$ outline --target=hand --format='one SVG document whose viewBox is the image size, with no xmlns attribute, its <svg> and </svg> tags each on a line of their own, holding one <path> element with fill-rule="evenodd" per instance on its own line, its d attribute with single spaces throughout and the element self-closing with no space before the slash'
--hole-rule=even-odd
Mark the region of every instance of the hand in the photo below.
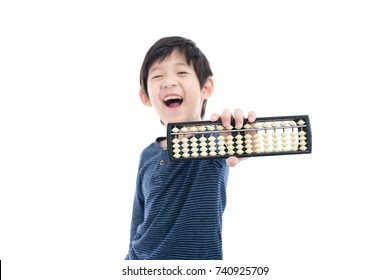
<svg viewBox="0 0 390 280">
<path fill-rule="evenodd" d="M 235 126 L 238 130 L 239 129 L 243 126 L 244 122 L 244 115 L 241 109 L 236 109 L 233 115 L 230 110 L 226 109 L 225 109 L 222 114 L 222 115 L 217 114 L 213 114 L 210 118 L 210 121 L 216 121 L 220 119 L 222 121 L 222 125 L 226 128 L 230 126 L 233 119 L 235 122 Z M 238 164 L 240 160 L 236 157 L 235 156 L 231 156 L 226 159 L 226 163 L 227 163 L 229 167 L 234 167 Z M 248 114 L 248 121 L 253 123 L 256 119 L 256 114 L 252 111 L 251 110 Z"/>
</svg>

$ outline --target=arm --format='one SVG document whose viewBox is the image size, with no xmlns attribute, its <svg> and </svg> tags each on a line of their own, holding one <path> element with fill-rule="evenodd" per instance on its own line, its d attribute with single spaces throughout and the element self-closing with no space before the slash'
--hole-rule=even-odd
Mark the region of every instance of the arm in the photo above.
<svg viewBox="0 0 390 280">
<path fill-rule="evenodd" d="M 144 199 L 142 191 L 141 175 L 139 173 L 138 175 L 135 194 L 133 204 L 132 219 L 131 223 L 130 242 L 130 247 L 132 242 L 132 241 L 135 237 L 137 232 L 138 226 L 143 222 L 144 218 Z"/>
</svg>

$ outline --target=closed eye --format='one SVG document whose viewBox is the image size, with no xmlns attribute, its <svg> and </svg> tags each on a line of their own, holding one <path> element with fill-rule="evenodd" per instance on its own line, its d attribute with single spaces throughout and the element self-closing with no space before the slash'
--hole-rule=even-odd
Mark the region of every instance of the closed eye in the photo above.
<svg viewBox="0 0 390 280">
<path fill-rule="evenodd" d="M 162 77 L 162 75 L 154 75 L 156 76 L 152 76 L 151 79 L 157 79 Z"/>
</svg>

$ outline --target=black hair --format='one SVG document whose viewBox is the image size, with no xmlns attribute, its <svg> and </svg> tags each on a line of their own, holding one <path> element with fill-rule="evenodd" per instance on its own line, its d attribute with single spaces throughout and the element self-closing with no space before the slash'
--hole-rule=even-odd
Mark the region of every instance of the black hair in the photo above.
<svg viewBox="0 0 390 280">
<path fill-rule="evenodd" d="M 185 56 L 187 64 L 193 66 L 199 82 L 200 88 L 203 88 L 208 78 L 213 75 L 213 74 L 208 61 L 206 57 L 193 41 L 179 36 L 163 37 L 156 42 L 148 51 L 145 56 L 140 72 L 140 82 L 141 88 L 144 94 L 149 98 L 147 83 L 150 67 L 157 61 L 161 61 L 168 57 L 175 49 Z M 203 119 L 205 113 L 207 98 L 202 105 L 201 118 Z"/>
</svg>

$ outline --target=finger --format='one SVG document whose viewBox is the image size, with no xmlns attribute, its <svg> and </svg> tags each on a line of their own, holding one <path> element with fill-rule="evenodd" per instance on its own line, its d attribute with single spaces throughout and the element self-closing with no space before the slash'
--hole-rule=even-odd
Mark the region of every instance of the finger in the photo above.
<svg viewBox="0 0 390 280">
<path fill-rule="evenodd" d="M 244 119 L 244 115 L 241 109 L 236 109 L 234 112 L 235 124 L 235 128 L 238 129 L 242 128 Z"/>
<path fill-rule="evenodd" d="M 250 111 L 248 114 L 248 122 L 255 122 L 256 120 L 256 113 L 254 111 Z"/>
<path fill-rule="evenodd" d="M 237 157 L 231 156 L 232 157 L 228 157 L 226 160 L 227 165 L 230 167 L 234 167 L 239 163 L 239 159 Z"/>
<path fill-rule="evenodd" d="M 212 114 L 210 118 L 210 121 L 213 122 L 214 122 L 220 119 L 221 117 L 219 114 L 215 113 L 216 114 Z"/>
<path fill-rule="evenodd" d="M 230 126 L 232 117 L 232 113 L 229 111 L 231 110 L 225 109 L 223 112 L 221 117 L 222 125 L 226 128 Z"/>
</svg>

